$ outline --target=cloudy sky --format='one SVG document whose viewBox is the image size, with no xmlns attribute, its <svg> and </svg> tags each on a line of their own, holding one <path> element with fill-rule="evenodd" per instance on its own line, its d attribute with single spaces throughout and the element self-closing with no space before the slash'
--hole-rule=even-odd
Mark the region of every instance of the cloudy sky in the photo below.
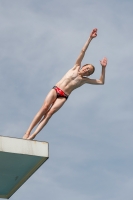
<svg viewBox="0 0 133 200">
<path fill-rule="evenodd" d="M 47 125 L 39 134 L 36 138 L 36 140 L 49 142 L 50 152 L 50 157 L 44 165 L 12 196 L 13 200 L 21 200 L 25 199 L 32 200 L 36 199 L 59 200 L 120 200 L 133 200 L 133 122 L 133 108 L 132 104 L 133 100 L 132 88 L 133 66 L 133 25 L 133 0 L 99 0 L 62 0 L 51 0 L 47 1 L 41 0 L 0 0 L 0 92 L 1 96 L 0 101 L 0 135 L 21 138 L 25 132 L 34 116 L 41 106 L 48 92 L 73 65 L 81 49 L 93 28 L 98 28 L 98 37 L 91 42 L 82 64 L 91 63 L 97 68 L 91 78 L 100 78 L 101 68 L 99 61 L 105 56 L 108 58 L 108 64 L 106 70 L 106 80 L 104 86 L 85 85 L 72 93 L 65 104 L 51 119 Z"/>
</svg>

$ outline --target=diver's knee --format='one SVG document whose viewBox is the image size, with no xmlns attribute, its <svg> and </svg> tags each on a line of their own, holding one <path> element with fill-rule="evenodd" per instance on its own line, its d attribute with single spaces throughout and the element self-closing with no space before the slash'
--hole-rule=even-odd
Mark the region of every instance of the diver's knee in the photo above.
<svg viewBox="0 0 133 200">
<path fill-rule="evenodd" d="M 45 113 L 47 112 L 49 108 L 49 104 L 46 103 L 42 106 L 41 111 L 43 114 L 47 114 Z"/>
<path fill-rule="evenodd" d="M 47 118 L 51 118 L 54 113 L 55 113 L 53 109 L 51 112 L 50 110 L 47 114 Z"/>
</svg>

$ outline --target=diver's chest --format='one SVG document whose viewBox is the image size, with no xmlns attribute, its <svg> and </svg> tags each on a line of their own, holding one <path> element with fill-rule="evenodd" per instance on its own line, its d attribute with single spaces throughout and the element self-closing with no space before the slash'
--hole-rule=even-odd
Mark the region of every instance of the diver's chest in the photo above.
<svg viewBox="0 0 133 200">
<path fill-rule="evenodd" d="M 71 82 L 71 80 L 74 84 L 74 82 L 77 83 L 81 83 L 82 81 L 81 75 L 80 77 L 77 70 L 74 71 L 68 71 L 70 72 L 66 74 L 66 78 Z"/>
<path fill-rule="evenodd" d="M 77 80 L 81 78 L 79 77 L 77 72 L 75 71 L 71 72 L 71 75 L 70 76 L 72 80 Z"/>
<path fill-rule="evenodd" d="M 73 84 L 81 84 L 82 82 L 82 78 L 77 75 L 76 73 L 73 73 L 71 77 L 71 82 L 72 80 Z"/>
</svg>

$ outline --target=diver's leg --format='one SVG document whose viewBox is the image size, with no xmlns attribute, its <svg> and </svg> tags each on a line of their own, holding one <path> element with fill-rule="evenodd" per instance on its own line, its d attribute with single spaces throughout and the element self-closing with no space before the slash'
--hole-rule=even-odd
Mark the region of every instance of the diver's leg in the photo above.
<svg viewBox="0 0 133 200">
<path fill-rule="evenodd" d="M 47 123 L 54 113 L 56 112 L 62 107 L 66 100 L 65 98 L 57 98 L 56 100 L 50 109 L 41 121 L 36 129 L 32 135 L 27 138 L 28 139 L 32 140 L 32 139 L 36 138 L 35 137 L 42 129 Z"/>
<path fill-rule="evenodd" d="M 32 121 L 24 136 L 23 135 L 23 139 L 27 139 L 29 136 L 32 130 L 37 124 L 38 123 L 39 123 L 43 116 L 45 116 L 48 111 L 56 99 L 57 97 L 57 96 L 56 92 L 53 88 L 48 94 L 45 100 L 44 101 L 44 102 L 41 108 L 35 116 Z"/>
</svg>

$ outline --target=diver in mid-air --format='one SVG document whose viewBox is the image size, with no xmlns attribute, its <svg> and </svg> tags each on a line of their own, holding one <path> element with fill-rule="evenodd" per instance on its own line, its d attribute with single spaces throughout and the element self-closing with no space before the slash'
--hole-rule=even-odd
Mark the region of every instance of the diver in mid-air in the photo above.
<svg viewBox="0 0 133 200">
<path fill-rule="evenodd" d="M 101 75 L 99 79 L 91 79 L 87 77 L 94 73 L 95 69 L 93 65 L 91 64 L 86 64 L 82 66 L 81 67 L 81 63 L 84 57 L 86 51 L 92 39 L 96 37 L 97 35 L 97 28 L 93 29 L 88 39 L 82 49 L 79 56 L 76 61 L 74 65 L 64 76 L 51 90 L 46 97 L 42 106 L 38 113 L 35 116 L 28 129 L 23 137 L 23 139 L 27 139 L 31 140 L 35 138 L 35 137 L 43 128 L 47 123 L 54 113 L 58 111 L 63 105 L 66 101 L 73 90 L 85 84 L 85 83 L 99 85 L 103 85 L 105 80 L 105 69 L 107 64 L 107 60 L 108 59 L 104 58 L 100 61 L 100 63 L 102 67 Z M 31 134 L 31 132 L 36 125 L 37 125 L 37 127 L 35 131 Z"/>
</svg>

